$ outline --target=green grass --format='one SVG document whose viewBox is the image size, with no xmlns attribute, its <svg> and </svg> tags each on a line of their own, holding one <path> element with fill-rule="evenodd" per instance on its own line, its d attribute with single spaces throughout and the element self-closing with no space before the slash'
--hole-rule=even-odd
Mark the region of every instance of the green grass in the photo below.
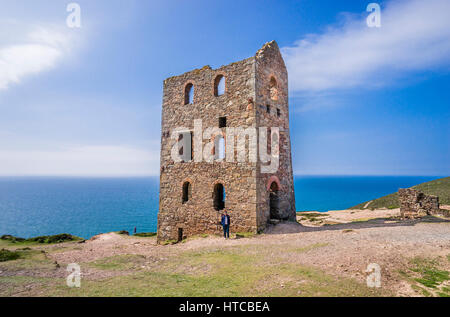
<svg viewBox="0 0 450 317">
<path fill-rule="evenodd" d="M 446 177 L 417 185 L 412 187 L 426 194 L 435 195 L 439 197 L 440 204 L 450 205 L 450 177 Z M 355 206 L 354 206 L 349 209 L 369 209 L 373 210 L 375 209 L 386 208 L 390 209 L 399 208 L 400 206 L 397 193 L 393 193 L 388 195 L 374 200 L 370 202 L 366 208 L 363 207 L 369 202 L 364 202 Z"/>
<path fill-rule="evenodd" d="M 108 274 L 99 273 L 102 278 L 81 277 L 81 288 L 68 288 L 64 277 L 45 277 L 23 276 L 23 267 L 26 272 L 39 272 L 51 276 L 56 265 L 38 250 L 29 251 L 28 257 L 0 263 L 0 269 L 17 270 L 17 275 L 0 277 L 0 296 L 20 295 L 25 296 L 172 296 L 260 296 L 264 297 L 277 296 L 378 296 L 391 295 L 384 290 L 368 288 L 365 284 L 352 279 L 333 276 L 318 269 L 301 265 L 292 260 L 291 254 L 298 252 L 306 252 L 328 245 L 323 243 L 319 243 L 292 250 L 284 248 L 276 249 L 258 245 L 250 245 L 229 246 L 218 249 L 207 248 L 194 251 L 182 250 L 169 256 L 165 256 L 154 263 L 154 256 L 147 257 L 140 255 L 119 255 L 101 259 L 87 263 L 81 263 L 82 273 L 88 268 L 112 273 Z"/>
<path fill-rule="evenodd" d="M 3 262 L 15 260 L 20 258 L 21 256 L 21 255 L 19 251 L 12 251 L 4 249 L 3 249 L 1 250 L 0 251 L 0 262 Z"/>
<path fill-rule="evenodd" d="M 27 270 L 34 270 L 42 272 L 46 271 L 51 271 L 55 269 L 56 263 L 50 259 L 44 251 L 32 249 L 33 250 L 15 250 L 19 256 L 3 262 L 0 262 L 0 272 L 4 268 L 8 270 L 14 271 Z"/>
<path fill-rule="evenodd" d="M 37 296 L 42 296 L 47 293 L 57 284 L 61 284 L 65 282 L 65 280 L 56 281 L 55 279 L 49 278 L 42 278 L 26 276 L 0 276 L 0 297 L 7 297 L 25 295 L 23 296 L 28 296 L 30 293 Z M 38 291 L 35 294 L 33 291 L 34 289 Z"/>
<path fill-rule="evenodd" d="M 253 232 L 238 232 L 236 233 L 235 234 L 236 238 L 251 238 L 257 236 L 257 234 Z"/>
<path fill-rule="evenodd" d="M 436 288 L 442 283 L 450 279 L 450 272 L 443 270 L 439 270 L 435 267 L 431 265 L 419 265 L 412 271 L 419 273 L 421 277 L 414 280 L 425 286 L 431 288 Z"/>
<path fill-rule="evenodd" d="M 301 212 L 297 212 L 297 215 L 300 216 L 310 219 L 322 217 L 326 217 L 329 215 L 326 215 L 318 213 Z"/>
<path fill-rule="evenodd" d="M 450 288 L 448 287 L 442 287 L 442 291 L 444 292 L 438 292 L 438 295 L 441 297 L 450 297 Z"/>
<path fill-rule="evenodd" d="M 421 293 L 424 296 L 450 296 L 450 288 L 444 285 L 450 280 L 450 272 L 441 268 L 445 265 L 442 262 L 442 258 L 428 259 L 418 257 L 411 259 L 410 263 L 409 272 L 401 271 L 400 275 L 409 282 L 414 290 Z"/>
<path fill-rule="evenodd" d="M 81 238 L 74 236 L 70 234 L 60 234 L 56 235 L 46 236 L 41 236 L 28 239 L 26 240 L 30 242 L 35 242 L 43 244 L 50 244 L 68 242 L 74 241 L 78 241 L 82 240 Z"/>
<path fill-rule="evenodd" d="M 0 262 L 14 261 L 20 259 L 24 260 L 26 259 L 27 260 L 31 258 L 37 259 L 36 255 L 45 258 L 42 251 L 34 250 L 30 248 L 18 248 L 20 249 L 13 250 L 1 249 L 0 252 Z"/>
<path fill-rule="evenodd" d="M 374 218 L 360 218 L 353 220 L 352 223 L 365 222 L 372 220 Z"/>
<path fill-rule="evenodd" d="M 430 297 L 433 295 L 430 292 L 423 288 L 419 286 L 413 284 L 412 286 L 411 284 L 411 288 L 417 292 L 421 293 L 421 294 L 426 297 Z"/>
<path fill-rule="evenodd" d="M 5 241 L 7 241 L 13 243 L 23 242 L 27 240 L 26 239 L 18 237 L 15 237 L 11 235 L 2 235 L 0 238 L 0 240 Z"/>
<path fill-rule="evenodd" d="M 0 245 L 12 246 L 17 245 L 22 245 L 45 244 L 50 244 L 63 243 L 65 242 L 80 241 L 84 239 L 77 237 L 70 234 L 58 234 L 56 235 L 44 236 L 40 236 L 27 239 L 16 237 L 9 235 L 4 235 L 0 237 Z"/>
<path fill-rule="evenodd" d="M 105 258 L 89 263 L 88 266 L 99 269 L 106 270 L 126 270 L 133 269 L 144 264 L 146 260 L 145 256 L 141 255 L 119 255 Z"/>
<path fill-rule="evenodd" d="M 153 237 L 157 235 L 157 233 L 155 232 L 150 232 L 146 233 L 136 233 L 132 236 L 141 237 Z"/>
<path fill-rule="evenodd" d="M 297 216 L 298 216 L 302 217 L 301 220 L 308 220 L 312 222 L 322 222 L 322 221 L 324 217 L 328 217 L 328 215 L 317 213 L 301 212 L 297 212 Z"/>
<path fill-rule="evenodd" d="M 434 267 L 428 266 L 430 267 L 421 267 L 417 269 L 413 270 L 414 271 L 420 274 L 421 277 L 417 278 L 415 278 L 415 281 L 421 284 L 426 287 L 430 288 L 435 289 L 444 282 L 449 280 L 450 279 L 449 272 L 447 271 L 437 269 Z"/>
<path fill-rule="evenodd" d="M 337 296 L 377 296 L 382 294 L 379 290 L 369 289 L 363 284 L 350 279 L 338 278 L 327 274 L 319 270 L 290 263 L 277 263 L 264 261 L 259 254 L 243 254 L 241 248 L 229 248 L 222 250 L 189 251 L 173 258 L 167 263 L 151 271 L 138 271 L 134 274 L 113 277 L 99 281 L 83 280 L 81 288 L 77 289 L 70 289 L 62 285 L 57 286 L 48 294 L 56 296 L 185 296 L 191 297 L 204 296 Z M 126 262 L 120 259 L 120 267 Z M 117 258 L 112 261 L 117 264 Z"/>
</svg>

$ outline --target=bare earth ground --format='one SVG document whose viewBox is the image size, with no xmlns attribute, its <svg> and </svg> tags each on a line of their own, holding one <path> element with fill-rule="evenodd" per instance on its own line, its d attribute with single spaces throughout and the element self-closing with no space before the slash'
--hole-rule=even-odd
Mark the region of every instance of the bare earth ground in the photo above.
<svg viewBox="0 0 450 317">
<path fill-rule="evenodd" d="M 265 233 L 247 238 L 225 240 L 217 236 L 200 237 L 192 238 L 175 245 L 157 245 L 155 238 L 130 237 L 113 233 L 99 235 L 86 242 L 32 247 L 43 254 L 34 255 L 32 259 L 0 262 L 0 296 L 114 296 L 119 295 L 168 296 L 247 296 L 443 296 L 448 293 L 449 287 L 448 273 L 450 269 L 450 220 L 433 217 L 401 221 L 397 218 L 399 209 L 387 210 L 361 210 L 331 211 L 327 213 L 305 213 L 309 217 L 297 216 L 300 224 L 287 222 L 269 227 Z M 444 275 L 438 287 L 426 287 L 416 281 L 421 277 L 414 264 L 430 263 Z M 68 263 L 79 263 L 82 269 L 82 281 L 90 286 L 75 290 L 65 287 L 66 267 Z M 377 263 L 381 268 L 382 288 L 369 290 L 366 285 L 366 268 L 371 263 Z M 234 275 L 225 280 L 224 272 Z"/>
</svg>

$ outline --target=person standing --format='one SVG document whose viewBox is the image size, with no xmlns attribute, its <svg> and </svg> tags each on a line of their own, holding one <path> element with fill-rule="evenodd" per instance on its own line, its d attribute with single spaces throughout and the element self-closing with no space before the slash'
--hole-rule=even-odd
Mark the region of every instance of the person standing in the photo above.
<svg viewBox="0 0 450 317">
<path fill-rule="evenodd" d="M 224 234 L 224 239 L 229 238 L 230 219 L 230 217 L 227 212 L 228 211 L 224 211 L 221 218 L 221 224 L 223 228 Z"/>
</svg>

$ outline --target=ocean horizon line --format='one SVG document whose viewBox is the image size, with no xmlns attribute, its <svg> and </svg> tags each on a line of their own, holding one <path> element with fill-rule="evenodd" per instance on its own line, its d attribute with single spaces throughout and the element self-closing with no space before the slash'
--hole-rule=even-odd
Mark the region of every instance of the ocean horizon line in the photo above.
<svg viewBox="0 0 450 317">
<path fill-rule="evenodd" d="M 4 179 L 9 178 L 15 178 L 32 179 L 30 178 L 41 179 L 45 178 L 52 179 L 62 178 L 67 179 L 127 179 L 150 178 L 155 178 L 161 175 L 126 175 L 122 176 L 118 175 L 0 175 L 0 178 Z M 446 174 L 440 175 L 434 175 L 412 174 L 294 174 L 294 177 L 434 177 L 438 178 L 445 177 L 450 176 Z"/>
</svg>

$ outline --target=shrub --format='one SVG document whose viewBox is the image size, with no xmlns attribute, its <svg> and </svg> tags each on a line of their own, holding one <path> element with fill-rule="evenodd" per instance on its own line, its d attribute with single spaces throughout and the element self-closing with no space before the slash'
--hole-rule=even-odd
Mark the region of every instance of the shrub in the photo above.
<svg viewBox="0 0 450 317">
<path fill-rule="evenodd" d="M 77 237 L 70 234 L 57 234 L 59 235 L 45 236 L 41 236 L 28 239 L 26 240 L 32 242 L 51 244 L 52 243 L 59 243 L 71 241 L 77 241 L 81 239 Z"/>
<path fill-rule="evenodd" d="M 0 250 L 0 262 L 10 261 L 11 260 L 15 260 L 19 258 L 20 258 L 20 253 L 16 251 L 10 251 L 5 249 L 1 249 L 3 250 Z"/>
<path fill-rule="evenodd" d="M 162 244 L 163 245 L 173 245 L 178 243 L 178 241 L 176 240 L 165 240 L 167 241 L 163 241 Z"/>
<path fill-rule="evenodd" d="M 235 238 L 237 239 L 244 238 L 250 238 L 255 236 L 255 233 L 251 232 L 238 232 L 235 234 Z"/>
<path fill-rule="evenodd" d="M 150 232 L 146 233 L 135 233 L 134 236 L 141 237 L 152 237 L 157 235 L 157 233 L 153 232 Z"/>
<path fill-rule="evenodd" d="M 2 235 L 0 238 L 2 240 L 9 241 L 13 243 L 20 242 L 26 241 L 25 240 L 24 238 L 16 237 L 15 237 L 11 235 Z"/>
</svg>

